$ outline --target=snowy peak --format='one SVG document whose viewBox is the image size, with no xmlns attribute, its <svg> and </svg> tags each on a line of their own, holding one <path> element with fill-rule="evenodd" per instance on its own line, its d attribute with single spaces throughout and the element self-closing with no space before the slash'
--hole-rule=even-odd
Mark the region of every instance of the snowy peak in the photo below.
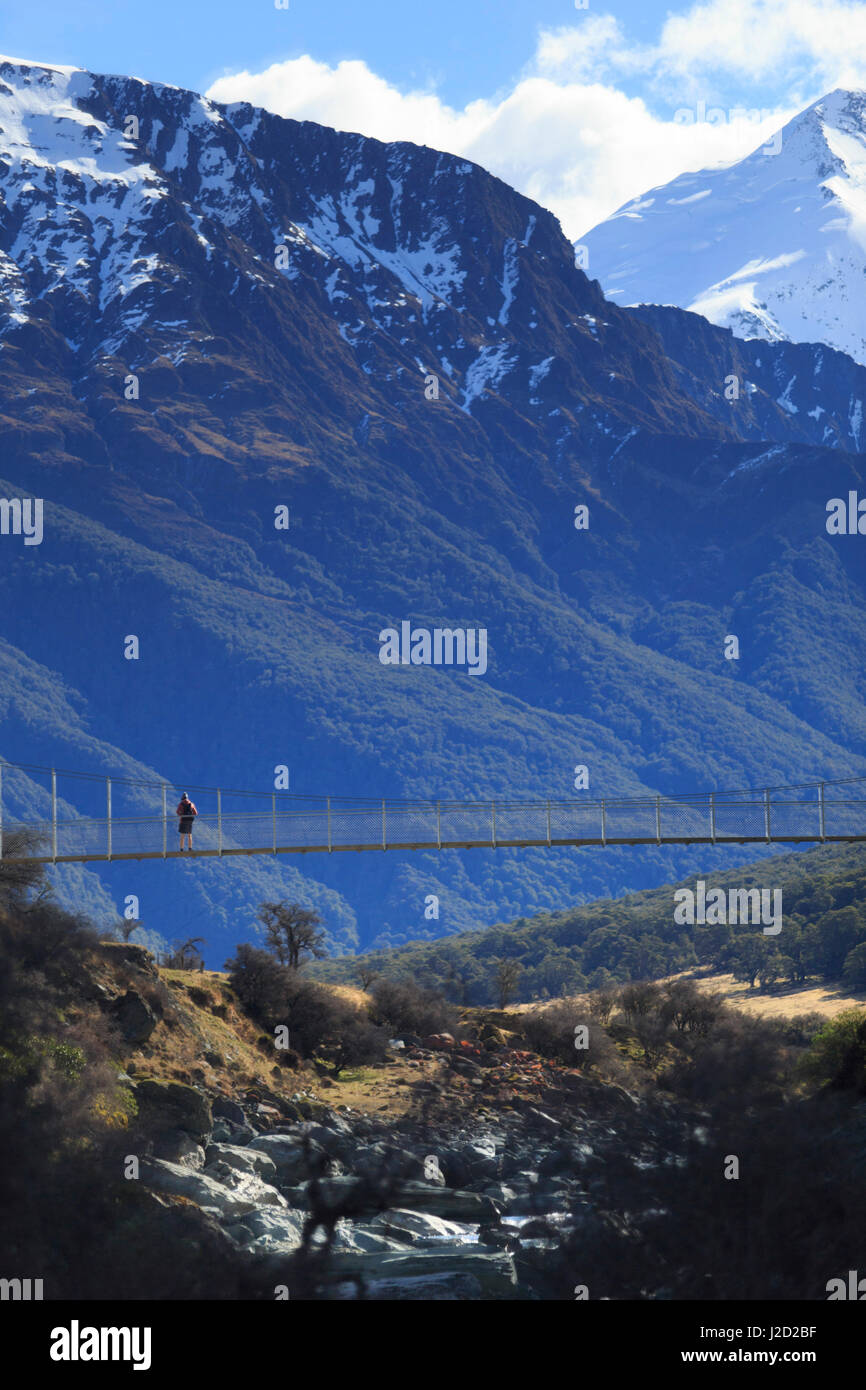
<svg viewBox="0 0 866 1390">
<path fill-rule="evenodd" d="M 589 270 L 615 302 L 671 304 L 691 310 L 745 338 L 827 343 L 866 364 L 866 317 L 862 309 L 866 253 L 866 91 L 836 89 L 791 120 L 776 136 L 742 161 L 724 168 L 688 173 L 631 201 L 581 240 L 588 249 Z"/>
<path fill-rule="evenodd" d="M 0 59 L 0 426 L 22 456 L 49 451 L 58 462 L 81 451 L 113 468 L 178 468 L 184 477 L 218 460 L 225 471 L 263 473 L 278 459 L 303 467 L 333 450 L 336 435 L 351 456 L 378 448 L 424 472 L 438 456 L 441 429 L 459 458 L 470 456 L 479 427 L 494 431 L 507 464 L 521 472 L 542 467 L 557 481 L 592 458 L 611 459 L 640 431 L 695 437 L 797 440 L 833 448 L 861 447 L 858 409 L 866 394 L 862 381 L 846 381 L 843 400 L 815 359 L 743 361 L 750 394 L 735 418 L 721 392 L 730 366 L 728 341 L 707 338 L 696 357 L 676 346 L 691 330 L 623 313 L 581 272 L 554 216 L 476 165 L 426 147 L 382 142 L 276 116 L 246 104 L 220 105 L 179 87 Z M 651 197 L 610 223 L 693 236 L 677 212 L 697 218 L 712 194 L 703 177 L 689 175 L 661 221 Z M 737 295 L 754 279 L 737 260 L 722 267 Z M 849 138 L 853 118 L 834 98 L 833 139 Z M 848 183 L 853 158 L 836 153 L 825 177 Z M 793 268 L 801 251 L 768 246 L 764 258 Z M 754 178 L 778 177 L 781 161 L 758 160 Z M 763 336 L 784 336 L 767 310 Z M 676 350 L 661 346 L 672 332 Z"/>
<path fill-rule="evenodd" d="M 533 322 L 533 280 L 553 266 L 582 294 L 589 288 L 574 267 L 554 217 L 469 162 L 424 147 L 380 142 L 274 116 L 246 104 L 220 105 L 180 88 L 0 58 L 0 339 L 32 317 L 37 302 L 51 307 L 52 320 L 74 352 L 90 360 L 120 355 L 146 322 L 164 329 L 160 346 L 173 359 L 210 335 L 179 302 L 189 277 L 206 278 L 240 300 L 291 286 L 296 298 L 307 295 L 325 305 L 344 342 L 361 351 L 379 334 L 394 336 L 408 351 L 421 326 L 445 377 L 478 359 L 475 394 L 503 377 L 520 321 Z M 600 296 L 594 290 L 580 309 L 595 309 Z"/>
</svg>

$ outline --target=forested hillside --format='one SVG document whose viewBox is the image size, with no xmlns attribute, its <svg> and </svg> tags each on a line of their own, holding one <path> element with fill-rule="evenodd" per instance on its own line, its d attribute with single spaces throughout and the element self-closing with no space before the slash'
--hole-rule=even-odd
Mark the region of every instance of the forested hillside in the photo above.
<svg viewBox="0 0 866 1390">
<path fill-rule="evenodd" d="M 707 888 L 772 888 L 782 892 L 782 925 L 779 934 L 765 934 L 756 924 L 679 925 L 674 921 L 676 888 L 695 888 L 695 877 L 678 884 L 520 919 L 444 942 L 417 943 L 397 950 L 365 954 L 361 959 L 316 964 L 315 974 L 333 980 L 358 980 L 359 976 L 409 977 L 464 1004 L 500 1003 L 500 972 L 503 962 L 513 963 L 508 999 L 531 1000 L 602 989 L 615 983 L 658 978 L 698 965 L 710 965 L 765 988 L 777 981 L 799 983 L 811 978 L 841 981 L 852 991 L 866 990 L 866 849 L 860 843 L 774 857 L 749 866 L 703 875 Z"/>
</svg>

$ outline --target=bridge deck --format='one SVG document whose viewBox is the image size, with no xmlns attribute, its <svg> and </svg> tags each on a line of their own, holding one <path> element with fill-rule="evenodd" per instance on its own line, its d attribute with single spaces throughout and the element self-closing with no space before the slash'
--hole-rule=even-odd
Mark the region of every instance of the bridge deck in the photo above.
<svg viewBox="0 0 866 1390">
<path fill-rule="evenodd" d="M 730 837 L 704 838 L 627 838 L 608 837 L 604 842 L 600 839 L 500 840 L 494 843 L 489 840 L 403 843 L 373 844 L 355 844 L 291 846 L 241 848 L 237 847 L 207 848 L 181 852 L 177 850 L 70 855 L 29 855 L 25 857 L 2 856 L 6 863 L 34 862 L 53 863 L 110 862 L 125 860 L 227 858 L 233 856 L 356 852 L 411 851 L 522 848 L 638 846 L 748 844 L 782 844 L 848 842 L 866 841 L 865 835 L 825 836 L 823 841 L 813 836 L 774 836 L 768 841 L 765 836 L 734 838 Z"/>
</svg>

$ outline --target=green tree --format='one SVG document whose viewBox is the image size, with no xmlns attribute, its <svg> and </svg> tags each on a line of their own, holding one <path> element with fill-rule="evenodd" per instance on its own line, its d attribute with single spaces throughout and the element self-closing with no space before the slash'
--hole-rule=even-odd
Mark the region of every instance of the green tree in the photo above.
<svg viewBox="0 0 866 1390">
<path fill-rule="evenodd" d="M 802 1066 L 807 1076 L 834 1089 L 851 1090 L 866 1094 L 866 1014 L 860 1007 L 844 1011 L 828 1022 L 816 1036 Z"/>
<path fill-rule="evenodd" d="M 827 912 L 821 918 L 816 927 L 819 943 L 819 956 L 822 972 L 827 978 L 834 979 L 841 975 L 845 960 L 850 951 L 866 936 L 866 932 L 856 909 L 850 905 L 843 908 Z"/>
<path fill-rule="evenodd" d="M 748 981 L 750 989 L 754 988 L 756 982 L 770 954 L 769 944 L 763 936 L 747 936 L 732 948 L 731 968 L 736 979 Z"/>
<path fill-rule="evenodd" d="M 846 957 L 843 968 L 843 976 L 846 986 L 854 991 L 866 990 L 866 940 L 853 948 Z"/>
</svg>

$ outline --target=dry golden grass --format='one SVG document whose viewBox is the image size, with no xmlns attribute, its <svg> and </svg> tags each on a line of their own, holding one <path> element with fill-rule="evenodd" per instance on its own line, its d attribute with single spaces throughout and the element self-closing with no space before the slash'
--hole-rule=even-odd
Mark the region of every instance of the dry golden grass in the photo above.
<svg viewBox="0 0 866 1390">
<path fill-rule="evenodd" d="M 718 974 L 710 976 L 694 976 L 696 984 L 703 990 L 721 994 L 729 1004 L 753 1016 L 772 1017 L 791 1017 L 799 1014 L 818 1013 L 831 1018 L 849 1007 L 866 1005 L 866 994 L 847 992 L 840 986 L 808 984 L 804 986 L 786 987 L 783 992 L 761 993 L 757 988 L 751 991 L 745 982 L 735 980 L 731 974 Z"/>
<path fill-rule="evenodd" d="M 396 1052 L 382 1067 L 349 1069 L 338 1079 L 321 1074 L 310 1061 L 295 1069 L 275 1066 L 275 1052 L 257 1046 L 265 1034 L 236 1004 L 225 971 L 172 970 L 160 966 L 159 977 L 167 987 L 176 1013 L 171 1027 L 163 1023 L 154 1032 L 148 1044 L 131 1050 L 129 1060 L 134 1061 L 137 1076 L 151 1076 L 204 1085 L 210 1091 L 233 1095 L 258 1084 L 287 1099 L 299 1091 L 332 1107 L 346 1105 L 358 1112 L 388 1119 L 405 1115 L 412 1106 L 414 1084 L 435 1077 L 444 1062 L 438 1057 L 424 1060 L 412 1067 Z M 367 997 L 360 989 L 339 985 L 324 986 L 360 1008 Z M 218 1063 L 205 1061 L 205 1053 L 217 1055 Z"/>
<path fill-rule="evenodd" d="M 763 993 L 757 988 L 750 990 L 747 982 L 735 980 L 732 974 L 720 973 L 709 975 L 693 971 L 684 971 L 658 982 L 663 983 L 678 979 L 692 979 L 701 991 L 720 994 L 728 1004 L 752 1016 L 775 1017 L 791 1017 L 802 1014 L 817 1013 L 832 1017 L 848 1008 L 866 1006 L 866 993 L 853 993 L 840 986 L 829 984 L 825 985 L 810 983 L 804 986 L 775 985 L 769 993 Z M 543 1011 L 562 1001 L 558 999 L 518 1004 L 509 1006 L 513 1013 L 534 1013 Z M 567 996 L 567 1002 L 585 1005 L 589 996 L 585 994 Z"/>
</svg>

